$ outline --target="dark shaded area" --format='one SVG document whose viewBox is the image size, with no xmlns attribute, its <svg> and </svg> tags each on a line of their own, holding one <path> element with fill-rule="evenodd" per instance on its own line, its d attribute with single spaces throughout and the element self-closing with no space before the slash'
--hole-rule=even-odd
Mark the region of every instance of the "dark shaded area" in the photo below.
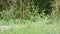
<svg viewBox="0 0 60 34">
<path fill-rule="evenodd" d="M 36 7 L 40 8 L 38 10 L 38 14 L 45 13 L 46 15 L 50 15 L 52 12 L 52 6 L 51 6 L 53 1 L 55 0 L 34 0 L 34 5 L 36 10 Z M 34 12 L 33 10 L 32 12 Z M 33 2 L 33 1 L 32 0 L 32 2 Z M 32 8 L 31 7 L 31 9 L 32 9 Z"/>
</svg>

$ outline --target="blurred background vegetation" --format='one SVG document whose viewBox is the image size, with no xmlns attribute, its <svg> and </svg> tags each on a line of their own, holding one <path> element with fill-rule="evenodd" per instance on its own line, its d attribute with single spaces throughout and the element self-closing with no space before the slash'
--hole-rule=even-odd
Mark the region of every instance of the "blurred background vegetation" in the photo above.
<svg viewBox="0 0 60 34">
<path fill-rule="evenodd" d="M 21 5 L 22 5 L 22 8 L 24 13 L 23 15 L 24 15 L 24 18 L 26 18 L 26 19 L 30 19 L 32 15 L 33 17 L 38 15 L 41 16 L 41 18 L 45 16 L 50 16 L 50 17 L 53 17 L 51 15 L 53 15 L 53 13 L 58 13 L 59 12 L 59 8 L 60 8 L 59 6 L 59 1 L 58 0 L 57 1 L 56 0 L 26 0 L 26 1 L 22 0 L 22 4 Z M 0 19 L 4 19 L 5 20 L 15 19 L 20 17 L 20 0 L 0 0 Z M 56 12 L 56 8 L 57 6 L 56 6 L 56 2 L 57 2 L 58 7 Z M 24 2 L 26 2 L 24 3 Z M 56 2 L 55 1 L 56 1 Z M 55 14 L 54 15 L 55 15 Z"/>
<path fill-rule="evenodd" d="M 3 34 L 60 34 L 60 0 L 0 0 L 0 26 L 13 26 L 8 30 L 4 30 L 7 29 L 9 28 L 7 27 L 8 28 L 4 27 L 0 27 L 0 33 Z"/>
<path fill-rule="evenodd" d="M 38 17 L 36 16 L 40 16 L 39 17 L 44 19 L 44 18 L 48 17 L 49 20 L 52 20 L 50 22 L 54 21 L 55 19 L 56 21 L 60 19 L 59 12 L 60 14 L 60 0 L 0 0 L 0 20 L 4 20 L 8 21 L 12 19 L 14 20 L 18 19 L 17 22 L 18 20 L 21 21 L 19 19 L 21 18 L 29 20 L 36 21 L 36 20 Z"/>
</svg>

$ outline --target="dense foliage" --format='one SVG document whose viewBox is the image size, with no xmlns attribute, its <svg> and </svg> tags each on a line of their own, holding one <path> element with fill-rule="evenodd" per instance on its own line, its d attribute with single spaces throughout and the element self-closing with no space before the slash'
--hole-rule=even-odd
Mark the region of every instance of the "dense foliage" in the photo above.
<svg viewBox="0 0 60 34">
<path fill-rule="evenodd" d="M 50 15 L 49 16 L 51 15 L 53 10 L 52 11 L 53 6 L 52 5 L 54 4 L 54 0 L 30 0 L 30 5 L 27 4 L 29 3 L 28 0 L 27 0 L 25 4 L 24 1 L 25 0 L 21 0 L 23 1 L 22 4 L 23 8 L 22 6 L 24 13 L 24 18 L 29 19 L 31 19 L 31 15 L 33 17 L 38 15 L 42 17 Z M 13 19 L 20 18 L 20 9 L 19 11 L 20 7 L 20 0 L 0 0 L 1 4 L 0 2 L 0 19 L 8 19 L 6 20 Z M 25 5 L 26 3 L 26 7 Z"/>
</svg>

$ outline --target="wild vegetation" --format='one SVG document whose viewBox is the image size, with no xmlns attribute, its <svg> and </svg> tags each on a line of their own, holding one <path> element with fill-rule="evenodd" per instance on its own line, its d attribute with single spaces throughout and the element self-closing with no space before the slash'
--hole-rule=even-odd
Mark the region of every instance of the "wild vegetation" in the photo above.
<svg viewBox="0 0 60 34">
<path fill-rule="evenodd" d="M 60 34 L 60 0 L 0 0 L 0 33 L 3 34 Z"/>
</svg>

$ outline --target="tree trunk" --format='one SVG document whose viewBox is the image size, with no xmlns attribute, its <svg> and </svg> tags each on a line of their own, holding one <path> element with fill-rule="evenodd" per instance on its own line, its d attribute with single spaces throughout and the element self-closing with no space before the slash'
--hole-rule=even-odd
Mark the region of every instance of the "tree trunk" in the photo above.
<svg viewBox="0 0 60 34">
<path fill-rule="evenodd" d="M 28 6 L 30 6 L 30 0 L 28 0 Z"/>
<path fill-rule="evenodd" d="M 20 17 L 22 20 L 23 16 L 23 11 L 22 4 L 22 0 L 20 0 Z"/>
<path fill-rule="evenodd" d="M 58 17 L 59 15 L 59 0 L 55 0 L 55 8 L 56 6 L 55 11 L 55 16 Z"/>
</svg>

